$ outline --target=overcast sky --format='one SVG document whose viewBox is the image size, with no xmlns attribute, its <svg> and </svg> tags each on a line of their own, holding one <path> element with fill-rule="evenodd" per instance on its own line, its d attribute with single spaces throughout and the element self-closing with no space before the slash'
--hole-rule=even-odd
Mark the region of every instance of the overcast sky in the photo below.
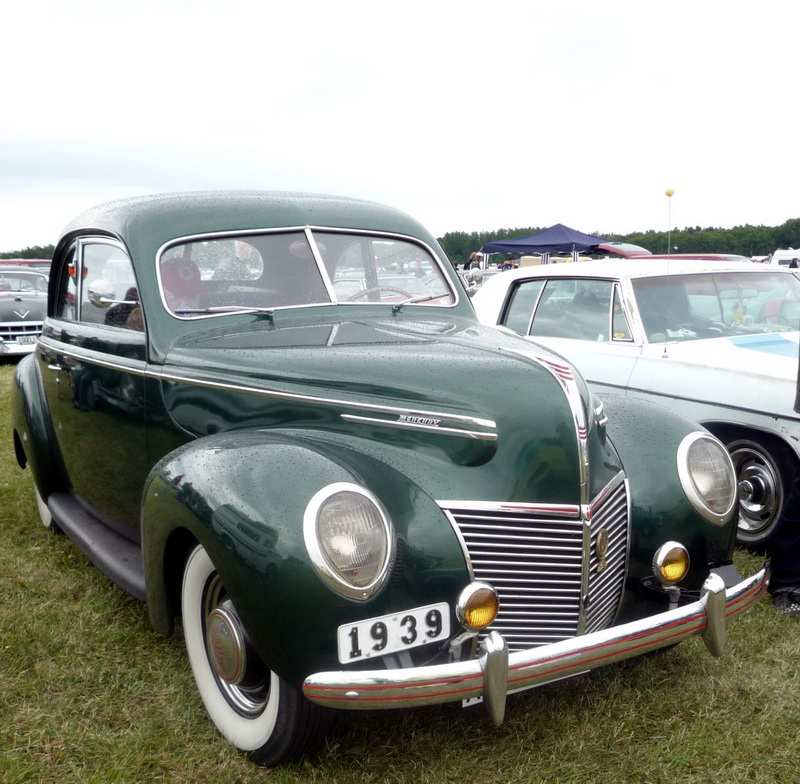
<svg viewBox="0 0 800 784">
<path fill-rule="evenodd" d="M 800 45 L 800 6 L 786 0 L 671 0 L 481 0 L 275 2 L 268 0 L 29 0 L 4 10 L 0 126 L 0 252 L 56 242 L 63 226 L 82 209 L 111 199 L 148 193 L 203 189 L 305 190 L 374 199 L 410 212 L 436 234 L 564 223 L 581 231 L 615 233 L 689 226 L 777 225 L 800 216 L 798 168 Z"/>
</svg>

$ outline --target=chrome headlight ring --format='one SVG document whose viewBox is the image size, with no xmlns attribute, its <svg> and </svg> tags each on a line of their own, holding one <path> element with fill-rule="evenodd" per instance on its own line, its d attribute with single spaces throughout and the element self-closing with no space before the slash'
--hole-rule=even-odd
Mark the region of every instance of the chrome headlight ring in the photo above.
<svg viewBox="0 0 800 784">
<path fill-rule="evenodd" d="M 706 520 L 716 525 L 724 525 L 728 520 L 737 502 L 737 490 L 735 474 L 731 458 L 724 446 L 717 438 L 706 432 L 692 432 L 683 439 L 677 451 L 677 460 L 678 472 L 683 490 L 693 507 Z"/>
<path fill-rule="evenodd" d="M 376 497 L 361 486 L 346 481 L 328 485 L 317 492 L 308 503 L 303 518 L 304 543 L 312 564 L 323 582 L 336 592 L 351 599 L 366 600 L 378 591 L 389 576 L 394 559 L 396 544 L 394 529 L 385 510 Z"/>
</svg>

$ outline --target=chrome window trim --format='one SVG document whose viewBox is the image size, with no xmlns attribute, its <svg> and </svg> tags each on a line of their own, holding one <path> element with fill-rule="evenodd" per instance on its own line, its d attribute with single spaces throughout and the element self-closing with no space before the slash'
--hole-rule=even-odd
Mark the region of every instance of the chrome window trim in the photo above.
<svg viewBox="0 0 800 784">
<path fill-rule="evenodd" d="M 391 571 L 396 551 L 396 536 L 387 512 L 376 496 L 361 486 L 350 482 L 337 482 L 325 486 L 315 493 L 309 501 L 303 514 L 303 536 L 306 549 L 313 566 L 319 577 L 327 586 L 340 595 L 360 601 L 365 601 L 375 594 L 385 583 Z M 322 552 L 316 524 L 319 510 L 325 501 L 340 492 L 349 492 L 363 496 L 373 504 L 378 511 L 386 538 L 386 551 L 383 563 L 376 577 L 366 586 L 355 586 L 345 580 L 329 566 Z"/>
<path fill-rule="evenodd" d="M 188 235 L 173 239 L 161 245 L 156 252 L 155 259 L 156 280 L 163 308 L 167 314 L 179 321 L 192 321 L 236 315 L 246 315 L 249 311 L 242 311 L 238 313 L 223 313 L 180 315 L 172 311 L 167 304 L 160 273 L 160 263 L 162 255 L 171 248 L 178 245 L 212 239 L 239 238 L 245 236 L 293 233 L 303 233 L 307 239 L 315 232 L 323 232 L 358 236 L 401 240 L 424 248 L 437 265 L 453 299 L 450 304 L 434 306 L 438 308 L 455 308 L 460 302 L 459 286 L 455 286 L 447 273 L 443 261 L 428 243 L 416 237 L 399 233 L 365 229 L 330 227 L 306 224 L 302 225 L 254 229 L 245 228 Z M 322 275 L 322 280 L 332 301 L 270 307 L 270 311 L 289 310 L 310 307 L 327 307 L 345 304 L 349 306 L 373 306 L 380 303 L 339 301 L 334 294 L 331 281 L 315 240 L 310 242 L 315 262 Z M 422 307 L 432 307 L 417 303 L 408 303 Z"/>
</svg>

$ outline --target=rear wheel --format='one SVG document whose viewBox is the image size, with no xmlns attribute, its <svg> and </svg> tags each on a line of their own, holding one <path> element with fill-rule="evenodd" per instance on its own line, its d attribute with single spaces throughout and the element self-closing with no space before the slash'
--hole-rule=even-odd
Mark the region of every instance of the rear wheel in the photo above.
<svg viewBox="0 0 800 784">
<path fill-rule="evenodd" d="M 788 447 L 776 441 L 745 439 L 735 439 L 726 444 L 734 465 L 738 490 L 738 521 L 737 544 L 761 553 L 769 546 L 797 468 L 797 462 Z"/>
<path fill-rule="evenodd" d="M 265 666 L 251 644 L 216 569 L 204 548 L 198 545 L 190 554 L 185 567 L 181 599 L 185 639 L 188 655 L 198 689 L 211 719 L 225 738 L 260 765 L 271 766 L 300 755 L 321 740 L 328 725 L 330 712 L 311 703 Z"/>
</svg>

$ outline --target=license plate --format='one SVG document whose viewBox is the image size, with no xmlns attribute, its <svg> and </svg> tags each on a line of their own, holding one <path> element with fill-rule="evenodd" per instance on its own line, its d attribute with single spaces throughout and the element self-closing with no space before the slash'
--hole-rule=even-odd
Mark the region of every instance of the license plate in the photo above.
<svg viewBox="0 0 800 784">
<path fill-rule="evenodd" d="M 337 635 L 339 663 L 344 664 L 406 650 L 447 638 L 450 634 L 450 616 L 448 603 L 438 603 L 340 626 Z"/>
<path fill-rule="evenodd" d="M 32 344 L 36 342 L 36 336 L 30 336 L 25 335 L 17 337 L 17 341 L 19 345 L 28 345 Z"/>
</svg>

